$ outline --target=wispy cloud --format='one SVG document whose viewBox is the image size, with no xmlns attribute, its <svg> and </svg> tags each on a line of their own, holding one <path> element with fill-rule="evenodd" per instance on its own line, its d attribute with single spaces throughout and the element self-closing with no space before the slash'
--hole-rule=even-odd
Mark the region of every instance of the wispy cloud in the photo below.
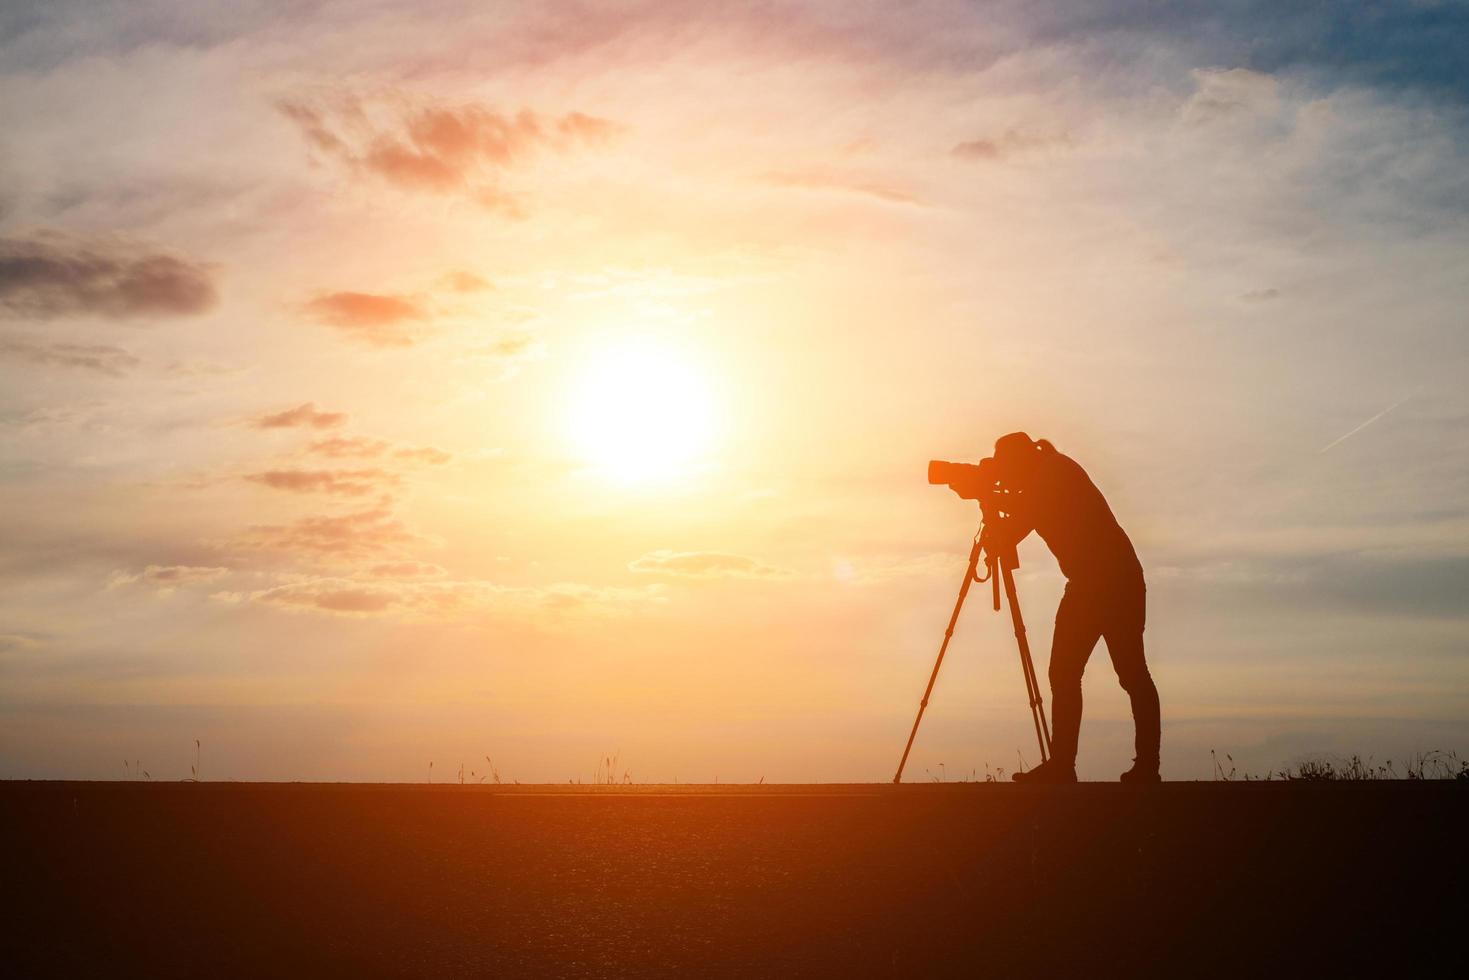
<svg viewBox="0 0 1469 980">
<path fill-rule="evenodd" d="M 288 524 L 253 525 L 236 542 L 246 548 L 288 555 L 304 555 L 310 557 L 332 557 L 345 559 L 380 555 L 419 540 L 393 513 L 387 502 L 363 510 L 337 515 L 309 515 Z"/>
<path fill-rule="evenodd" d="M 416 340 L 415 334 L 407 325 L 425 320 L 428 314 L 419 301 L 407 296 L 344 291 L 319 295 L 305 304 L 306 312 L 320 322 L 338 330 L 348 337 L 373 347 L 386 348 L 411 346 Z"/>
<path fill-rule="evenodd" d="M 185 316 L 203 313 L 215 305 L 218 296 L 210 273 L 206 265 L 137 245 L 108 239 L 82 239 L 51 233 L 24 238 L 0 238 L 0 314 L 40 319 L 87 315 L 114 318 Z"/>
<path fill-rule="evenodd" d="M 974 161 L 1000 161 L 1040 151 L 1064 148 L 1071 145 L 1072 139 L 1065 134 L 1055 135 L 1033 132 L 1026 129 L 1011 127 L 996 135 L 981 137 L 960 142 L 952 148 L 951 153 L 956 158 Z"/>
<path fill-rule="evenodd" d="M 122 348 L 110 345 L 55 342 L 39 342 L 17 337 L 0 337 L 0 357 L 41 365 L 82 369 L 114 377 L 125 375 L 140 365 L 142 360 Z"/>
<path fill-rule="evenodd" d="M 345 423 L 348 417 L 346 413 L 322 411 L 317 409 L 314 402 L 307 402 L 293 408 L 255 418 L 251 423 L 253 427 L 261 429 L 294 428 L 326 429 L 337 427 Z"/>
<path fill-rule="evenodd" d="M 408 579 L 439 578 L 447 574 L 444 568 L 436 564 L 413 560 L 404 560 L 376 564 L 367 569 L 366 573 L 369 577 L 383 579 Z"/>
<path fill-rule="evenodd" d="M 407 447 L 396 450 L 393 454 L 395 458 L 407 461 L 423 463 L 431 465 L 442 465 L 450 462 L 453 458 L 452 454 L 432 446 L 424 447 Z"/>
<path fill-rule="evenodd" d="M 1278 81 L 1271 75 L 1242 68 L 1225 69 L 1199 69 L 1192 73 L 1196 86 L 1196 92 L 1182 108 L 1183 121 L 1194 124 L 1204 124 L 1229 117 L 1266 114 L 1277 112 L 1280 106 Z"/>
<path fill-rule="evenodd" d="M 305 449 L 306 453 L 335 459 L 342 458 L 376 459 L 386 456 L 403 463 L 413 463 L 437 466 L 446 464 L 454 458 L 452 453 L 433 446 L 394 446 L 390 441 L 359 436 L 339 436 L 312 441 Z"/>
<path fill-rule="evenodd" d="M 465 293 L 485 291 L 493 288 L 492 284 L 483 278 L 473 273 L 463 270 L 457 270 L 446 275 L 443 280 L 445 287 L 455 292 Z"/>
<path fill-rule="evenodd" d="M 112 589 L 138 584 L 150 585 L 166 595 L 183 586 L 212 583 L 229 574 L 230 568 L 215 566 L 161 565 L 149 565 L 139 570 L 121 570 L 114 572 L 108 581 L 107 588 Z"/>
<path fill-rule="evenodd" d="M 306 452 L 332 458 L 342 458 L 346 457 L 369 458 L 380 456 L 388 449 L 390 444 L 383 440 L 360 437 L 344 437 L 332 437 L 311 442 L 307 447 Z"/>
<path fill-rule="evenodd" d="M 306 470 L 298 469 L 272 470 L 246 475 L 245 480 L 275 489 L 298 493 L 321 493 L 350 496 L 362 496 L 397 482 L 395 475 L 381 468 L 334 470 Z"/>
<path fill-rule="evenodd" d="M 508 613 L 552 622 L 563 616 L 618 614 L 641 604 L 663 601 L 659 587 L 633 589 L 560 582 L 546 587 L 507 586 L 484 580 L 424 580 L 410 576 L 391 576 L 379 581 L 342 577 L 327 577 L 297 581 L 250 592 L 218 592 L 213 597 L 220 601 L 270 605 L 297 612 L 313 612 L 347 616 L 395 615 L 404 618 L 435 619 L 478 612 Z"/>
<path fill-rule="evenodd" d="M 402 96 L 374 101 L 339 95 L 322 99 L 281 99 L 276 105 L 300 130 L 312 149 L 346 166 L 351 172 L 371 176 L 405 190 L 465 196 L 490 209 L 515 218 L 523 213 L 518 198 L 501 187 L 502 174 L 539 152 L 562 152 L 605 144 L 623 129 L 612 121 L 575 111 L 552 117 L 525 109 L 510 114 L 479 104 L 414 103 Z"/>
</svg>

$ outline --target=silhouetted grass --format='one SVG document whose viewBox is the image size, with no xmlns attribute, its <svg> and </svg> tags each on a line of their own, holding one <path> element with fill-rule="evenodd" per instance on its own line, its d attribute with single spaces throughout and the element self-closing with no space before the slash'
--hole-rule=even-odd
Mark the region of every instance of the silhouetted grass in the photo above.
<svg viewBox="0 0 1469 980">
<path fill-rule="evenodd" d="M 962 783 L 979 782 L 994 783 L 1004 781 L 1005 770 L 1001 768 L 992 769 L 990 765 L 985 763 L 985 773 L 982 778 L 978 772 L 977 768 L 972 768 L 970 774 L 962 776 L 956 781 Z M 924 772 L 929 778 L 931 782 L 945 783 L 949 781 L 945 763 L 941 762 L 938 765 L 939 772 L 936 776 L 932 770 L 925 768 Z"/>
<path fill-rule="evenodd" d="M 601 756 L 598 760 L 593 782 L 600 785 L 632 784 L 630 771 L 623 769 L 619 779 L 618 772 L 618 763 L 621 753 L 615 753 L 609 756 Z"/>
<path fill-rule="evenodd" d="M 1231 756 L 1226 753 L 1227 771 L 1215 752 L 1211 749 L 1216 781 L 1271 781 L 1275 780 L 1304 782 L 1398 780 L 1469 780 L 1469 762 L 1451 751 L 1437 750 L 1416 753 L 1399 763 L 1389 760 L 1378 763 L 1370 756 L 1365 759 L 1356 754 L 1346 758 L 1324 755 L 1308 758 L 1282 768 L 1268 771 L 1262 776 L 1250 774 L 1239 775 Z"/>
</svg>

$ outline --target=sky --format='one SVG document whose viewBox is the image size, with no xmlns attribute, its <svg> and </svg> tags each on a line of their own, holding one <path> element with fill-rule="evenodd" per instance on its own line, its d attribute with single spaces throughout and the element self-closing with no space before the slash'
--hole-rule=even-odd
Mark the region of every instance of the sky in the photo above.
<svg viewBox="0 0 1469 980">
<path fill-rule="evenodd" d="M 1469 751 L 1469 61 L 1469 3 L 1092 3 L 20 3 L 0 9 L 0 778 L 217 779 L 443 781 L 589 782 L 608 767 L 637 783 L 890 780 L 959 585 L 978 511 L 924 479 L 928 458 L 977 460 L 1012 429 L 1048 439 L 1087 468 L 1137 545 L 1149 583 L 1147 651 L 1163 702 L 1165 778 L 1266 771 L 1321 754 L 1399 760 L 1426 750 Z M 985 778 L 1037 761 L 1010 624 L 978 590 L 963 616 L 907 770 L 909 780 Z M 1086 676 L 1080 775 L 1114 779 L 1132 757 L 1128 704 L 1100 647 Z M 1041 542 L 1022 545 L 1018 592 L 1042 673 L 1063 580 Z"/>
</svg>

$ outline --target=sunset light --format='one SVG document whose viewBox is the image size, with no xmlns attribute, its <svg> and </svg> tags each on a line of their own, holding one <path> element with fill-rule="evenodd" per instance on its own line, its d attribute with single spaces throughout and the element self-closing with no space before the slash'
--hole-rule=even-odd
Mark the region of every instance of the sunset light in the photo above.
<svg viewBox="0 0 1469 980">
<path fill-rule="evenodd" d="M 926 485 L 926 461 L 978 462 L 1004 433 L 1024 431 L 1082 465 L 1125 529 L 1145 572 L 1147 663 L 1161 693 L 1165 777 L 1211 777 L 1213 748 L 1257 773 L 1325 747 L 1400 757 L 1419 748 L 1469 746 L 1466 470 L 1469 132 L 1460 38 L 1436 3 L 1346 29 L 1336 18 L 1380 5 L 1267 4 L 1227 30 L 1209 5 L 1016 4 L 959 3 L 587 4 L 86 4 L 14 0 L 0 22 L 0 778 L 116 776 L 102 745 L 178 779 L 196 737 L 210 773 L 244 779 L 410 780 L 491 753 L 523 782 L 575 779 L 600 751 L 621 750 L 639 779 L 891 780 L 980 516 L 975 501 Z M 904 779 L 1017 764 L 1016 747 L 1037 747 L 1005 616 L 963 617 Z M 1078 778 L 1115 778 L 1135 754 L 1132 702 L 1099 653 L 1090 662 Z M 1066 574 L 1037 531 L 1020 543 L 1015 579 L 1043 687 Z M 1343 29 L 1357 41 L 1317 63 Z"/>
<path fill-rule="evenodd" d="M 0 930 L 5 976 L 752 978 L 1361 975 L 1367 948 L 1449 962 L 1464 928 L 1469 757 L 1469 0 L 990 0 L 683 2 L 664 0 L 0 0 L 0 816 L 15 897 Z M 1383 975 L 1429 974 L 1400 959 Z"/>
<path fill-rule="evenodd" d="M 577 378 L 570 398 L 569 430 L 578 456 L 609 480 L 622 484 L 648 485 L 673 480 L 707 462 L 715 444 L 715 415 L 709 380 L 689 359 L 672 349 L 648 341 L 624 344 L 593 356 Z"/>
</svg>

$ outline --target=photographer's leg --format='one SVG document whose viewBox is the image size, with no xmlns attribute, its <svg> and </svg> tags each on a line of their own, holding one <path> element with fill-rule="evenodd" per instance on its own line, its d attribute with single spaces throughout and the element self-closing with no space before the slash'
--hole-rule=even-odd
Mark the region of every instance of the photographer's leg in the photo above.
<svg viewBox="0 0 1469 980">
<path fill-rule="evenodd" d="M 1052 758 L 1065 767 L 1074 767 L 1077 752 L 1082 711 L 1082 694 L 1081 681 L 1085 666 L 1101 634 L 1093 610 L 1068 588 L 1058 608 L 1048 671 L 1052 697 Z"/>
<path fill-rule="evenodd" d="M 1138 628 L 1121 628 L 1105 632 L 1107 647 L 1120 683 L 1129 696 L 1135 724 L 1135 773 L 1152 781 L 1158 772 L 1161 735 L 1160 709 L 1158 691 L 1145 661 L 1142 629 Z"/>
</svg>

